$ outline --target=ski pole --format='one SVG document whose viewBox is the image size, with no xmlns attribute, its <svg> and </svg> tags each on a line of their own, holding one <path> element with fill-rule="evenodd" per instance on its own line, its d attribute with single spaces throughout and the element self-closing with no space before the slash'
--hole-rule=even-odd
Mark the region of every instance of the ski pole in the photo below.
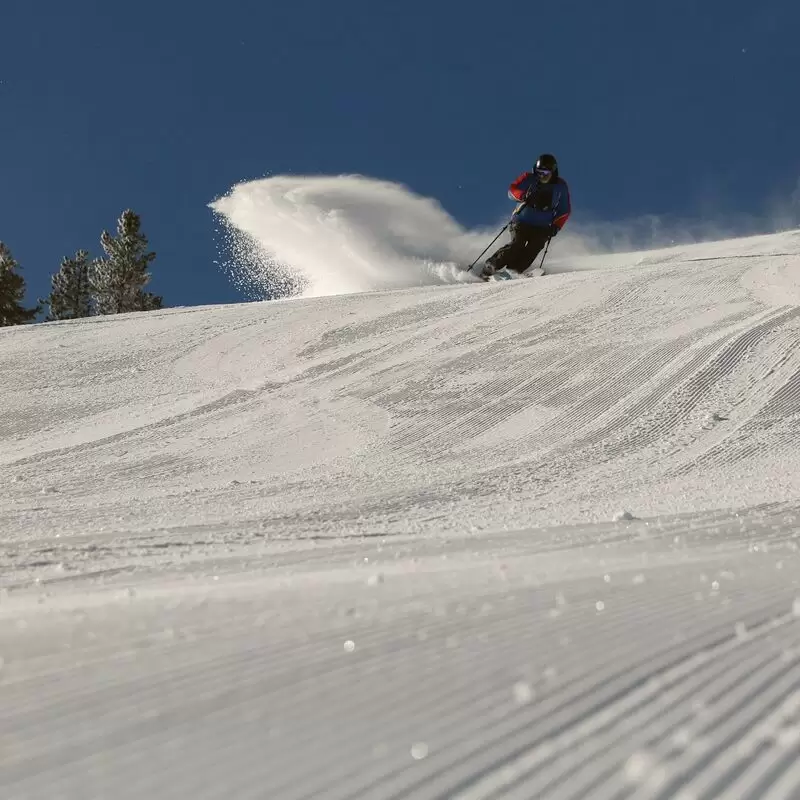
<svg viewBox="0 0 800 800">
<path fill-rule="evenodd" d="M 550 243 L 552 240 L 552 234 L 548 239 L 546 244 L 540 265 L 540 269 L 544 272 L 544 263 L 549 249 Z"/>
<path fill-rule="evenodd" d="M 554 225 L 556 217 L 556 212 L 554 209 L 551 224 L 551 232 L 548 238 L 544 251 L 540 265 L 540 269 L 544 270 L 544 262 L 548 252 L 549 248 L 551 242 L 553 237 L 552 232 L 552 226 Z"/>
<path fill-rule="evenodd" d="M 481 258 L 492 246 L 508 228 L 511 222 L 509 221 L 474 261 L 469 266 L 465 268 L 465 271 L 471 271 L 474 266 Z"/>
</svg>

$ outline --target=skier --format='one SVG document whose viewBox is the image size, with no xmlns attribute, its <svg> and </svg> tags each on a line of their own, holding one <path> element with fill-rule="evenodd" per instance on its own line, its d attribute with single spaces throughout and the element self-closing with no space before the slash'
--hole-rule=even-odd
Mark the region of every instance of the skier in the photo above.
<svg viewBox="0 0 800 800">
<path fill-rule="evenodd" d="M 487 281 L 497 270 L 502 269 L 522 273 L 532 264 L 547 242 L 563 228 L 571 213 L 571 204 L 568 186 L 565 180 L 559 176 L 557 160 L 552 154 L 542 154 L 538 159 L 532 172 L 525 172 L 512 183 L 509 189 L 509 196 L 520 203 L 513 214 L 509 227 L 512 234 L 512 242 L 498 249 L 485 263 L 480 277 Z"/>
</svg>

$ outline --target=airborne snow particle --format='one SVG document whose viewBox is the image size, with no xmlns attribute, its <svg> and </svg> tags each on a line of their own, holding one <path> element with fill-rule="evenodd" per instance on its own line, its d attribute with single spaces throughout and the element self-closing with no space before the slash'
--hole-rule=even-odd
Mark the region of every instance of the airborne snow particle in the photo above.
<svg viewBox="0 0 800 800">
<path fill-rule="evenodd" d="M 740 621 L 736 623 L 734 630 L 737 639 L 741 641 L 745 641 L 749 638 L 749 634 L 745 623 Z"/>
<path fill-rule="evenodd" d="M 792 612 L 794 616 L 800 617 L 800 597 L 796 597 L 794 601 L 792 607 Z"/>
<path fill-rule="evenodd" d="M 351 640 L 347 640 L 344 644 L 344 650 L 349 653 L 353 652 L 355 649 L 355 643 Z"/>
<path fill-rule="evenodd" d="M 383 574 L 379 574 L 373 575 L 369 577 L 367 582 L 368 586 L 376 586 L 384 582 L 384 578 Z"/>
<path fill-rule="evenodd" d="M 673 746 L 682 749 L 687 749 L 691 743 L 692 739 L 692 733 L 688 728 L 684 727 L 676 730 L 671 739 Z"/>
<path fill-rule="evenodd" d="M 520 681 L 514 684 L 513 691 L 514 699 L 518 704 L 523 705 L 530 703 L 533 700 L 535 693 L 531 686 L 526 682 Z"/>
<path fill-rule="evenodd" d="M 602 601 L 598 601 L 595 605 L 597 612 L 601 612 L 605 610 L 605 603 Z"/>
<path fill-rule="evenodd" d="M 424 742 L 419 742 L 412 745 L 411 750 L 411 755 L 414 760 L 422 760 L 426 758 L 429 752 L 429 746 Z"/>
<path fill-rule="evenodd" d="M 626 778 L 633 783 L 641 783 L 651 771 L 654 765 L 654 758 L 648 753 L 641 751 L 635 753 L 628 758 L 624 768 Z"/>
<path fill-rule="evenodd" d="M 655 790 L 662 786 L 667 778 L 666 770 L 650 752 L 640 751 L 635 753 L 629 758 L 624 767 L 625 775 L 629 782 L 636 784 L 644 785 L 649 789 Z"/>
</svg>

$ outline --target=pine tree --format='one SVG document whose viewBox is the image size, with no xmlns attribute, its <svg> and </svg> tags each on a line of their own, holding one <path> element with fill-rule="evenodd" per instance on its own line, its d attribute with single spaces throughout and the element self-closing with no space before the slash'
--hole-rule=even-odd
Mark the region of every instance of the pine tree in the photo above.
<svg viewBox="0 0 800 800">
<path fill-rule="evenodd" d="M 149 309 L 145 296 L 155 297 L 142 291 L 151 278 L 148 267 L 157 254 L 147 251 L 147 239 L 141 232 L 141 221 L 139 216 L 131 210 L 125 210 L 117 222 L 117 235 L 113 236 L 105 230 L 101 237 L 101 244 L 106 256 L 94 261 L 90 272 L 92 292 L 98 314 L 115 314 Z"/>
<path fill-rule="evenodd" d="M 139 292 L 137 299 L 138 309 L 143 311 L 156 310 L 163 308 L 163 297 L 147 292 Z"/>
<path fill-rule="evenodd" d="M 92 302 L 89 275 L 88 251 L 78 250 L 73 258 L 64 257 L 59 272 L 52 276 L 51 282 L 52 286 L 51 294 L 43 302 L 49 304 L 50 312 L 45 321 L 82 318 L 92 316 Z"/>
<path fill-rule="evenodd" d="M 8 247 L 0 240 L 0 327 L 17 325 L 33 321 L 40 310 L 38 306 L 32 309 L 27 309 L 22 306 L 25 290 L 25 280 L 17 271 L 20 267 L 13 257 Z"/>
</svg>

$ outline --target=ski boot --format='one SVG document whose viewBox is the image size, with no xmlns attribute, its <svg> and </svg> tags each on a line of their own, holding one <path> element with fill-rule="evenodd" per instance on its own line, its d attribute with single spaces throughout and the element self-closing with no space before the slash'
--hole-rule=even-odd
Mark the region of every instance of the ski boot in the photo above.
<svg viewBox="0 0 800 800">
<path fill-rule="evenodd" d="M 488 282 L 495 273 L 497 268 L 496 266 L 487 261 L 484 264 L 481 272 L 479 276 L 483 281 Z"/>
</svg>

